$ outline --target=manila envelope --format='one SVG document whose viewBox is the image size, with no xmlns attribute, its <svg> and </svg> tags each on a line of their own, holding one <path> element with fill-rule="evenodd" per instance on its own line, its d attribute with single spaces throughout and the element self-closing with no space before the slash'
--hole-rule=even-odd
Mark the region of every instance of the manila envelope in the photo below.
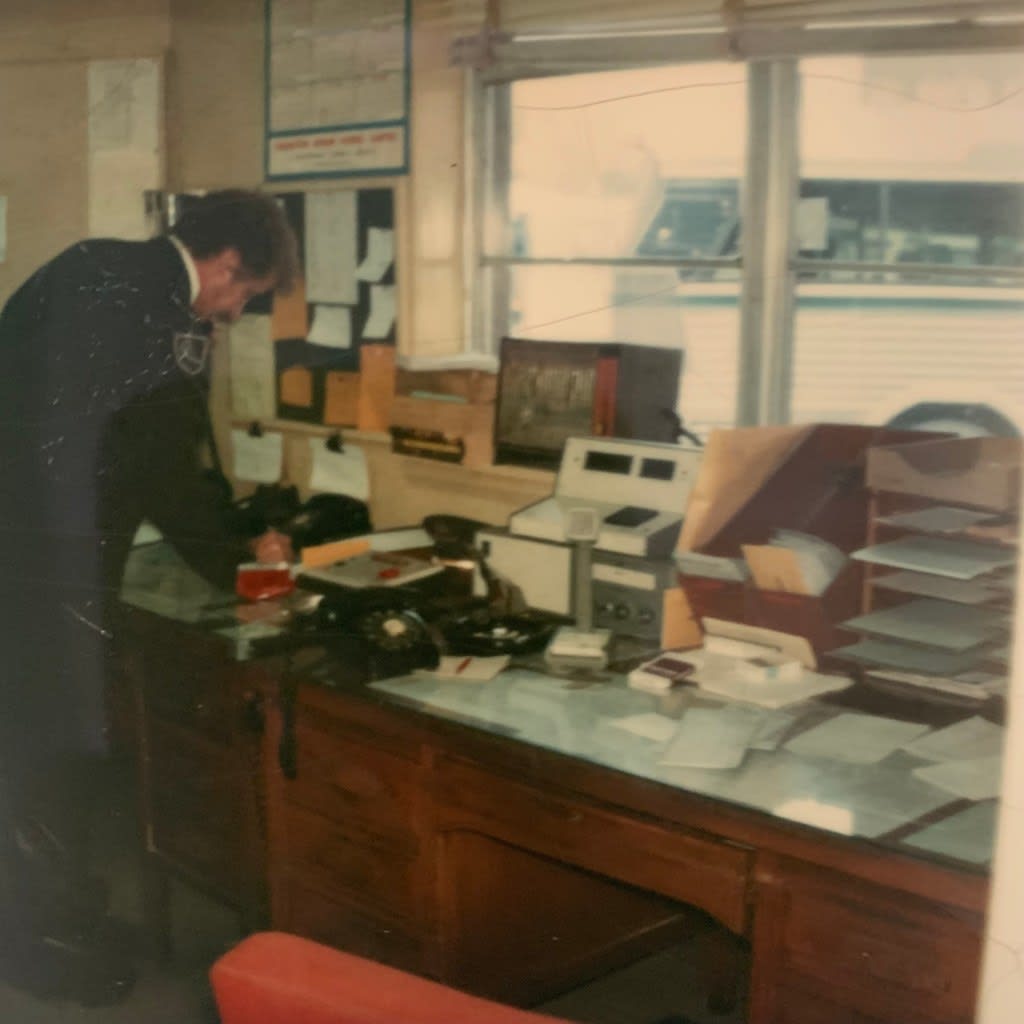
<svg viewBox="0 0 1024 1024">
<path fill-rule="evenodd" d="M 769 545 L 742 545 L 743 554 L 750 569 L 753 580 L 758 589 L 806 595 L 810 595 L 796 552 L 787 548 Z"/>
</svg>

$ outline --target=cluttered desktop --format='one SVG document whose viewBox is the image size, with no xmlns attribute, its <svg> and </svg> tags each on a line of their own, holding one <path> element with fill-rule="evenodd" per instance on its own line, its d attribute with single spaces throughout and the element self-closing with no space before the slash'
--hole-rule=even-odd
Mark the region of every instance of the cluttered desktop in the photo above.
<svg viewBox="0 0 1024 1024">
<path fill-rule="evenodd" d="M 233 596 L 202 591 L 160 543 L 137 548 L 122 600 L 218 637 L 241 664 L 271 666 L 277 723 L 264 750 L 271 807 L 270 900 L 276 923 L 348 944 L 358 940 L 309 921 L 314 891 L 370 902 L 378 919 L 415 935 L 424 957 L 441 956 L 450 978 L 491 994 L 527 994 L 538 965 L 523 969 L 520 989 L 501 991 L 492 972 L 499 950 L 485 954 L 463 919 L 470 892 L 455 881 L 480 854 L 521 847 L 557 871 L 582 869 L 695 905 L 754 944 L 752 1019 L 772 1019 L 768 976 L 815 988 L 799 958 L 807 942 L 798 908 L 842 906 L 856 921 L 850 944 L 882 907 L 897 908 L 942 964 L 976 963 L 998 807 L 1009 621 L 1012 615 L 1017 442 L 886 439 L 865 428 L 816 426 L 758 453 L 756 473 L 728 463 L 732 438 L 705 448 L 584 437 L 567 442 L 552 494 L 495 526 L 439 515 L 406 529 L 348 537 L 312 547 L 275 578 L 259 566 Z M 381 784 L 401 802 L 422 789 L 405 818 L 383 824 L 376 798 L 355 813 L 360 830 L 401 835 L 417 859 L 400 863 L 427 887 L 436 870 L 450 880 L 436 908 L 394 903 L 393 890 L 345 882 L 348 860 L 329 871 L 293 832 L 322 828 L 348 846 L 362 842 L 332 830 L 370 793 L 338 799 L 353 760 L 381 765 Z M 961 1019 L 948 1007 L 972 1005 L 974 969 L 951 968 L 958 980 L 934 998 L 935 1019 Z M 830 985 L 864 967 L 846 948 L 821 955 Z M 861 981 L 847 982 L 849 1005 L 887 1020 Z M 770 920 L 793 962 L 767 951 Z M 902 974 L 886 999 L 921 996 Z M 297 880 L 295 864 L 310 864 L 317 884 Z M 908 940 L 902 933 L 884 941 L 887 957 Z M 438 938 L 434 914 L 455 915 Z M 433 808 L 424 820 L 411 810 L 421 799 Z M 500 894 L 473 889 L 490 909 Z M 796 904 L 792 886 L 808 883 Z"/>
</svg>

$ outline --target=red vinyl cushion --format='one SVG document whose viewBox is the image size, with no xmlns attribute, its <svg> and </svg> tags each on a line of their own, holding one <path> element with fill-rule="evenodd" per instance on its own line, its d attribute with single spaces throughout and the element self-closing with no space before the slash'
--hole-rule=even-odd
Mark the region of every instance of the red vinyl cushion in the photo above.
<svg viewBox="0 0 1024 1024">
<path fill-rule="evenodd" d="M 248 937 L 214 963 L 210 975 L 222 1024 L 564 1024 L 568 1022 L 483 1000 L 443 985 L 282 932 L 260 932 Z"/>
</svg>

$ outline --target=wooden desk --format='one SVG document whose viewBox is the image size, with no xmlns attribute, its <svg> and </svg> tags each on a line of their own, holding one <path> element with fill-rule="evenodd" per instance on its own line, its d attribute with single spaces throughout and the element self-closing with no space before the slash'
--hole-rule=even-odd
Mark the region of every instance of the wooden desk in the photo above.
<svg viewBox="0 0 1024 1024">
<path fill-rule="evenodd" d="M 715 795 L 646 776 L 623 759 L 618 737 L 601 748 L 597 731 L 586 750 L 538 713 L 534 720 L 554 732 L 528 740 L 504 730 L 497 713 L 489 722 L 414 708 L 375 688 L 327 686 L 303 676 L 284 676 L 279 665 L 242 661 L 232 639 L 203 624 L 138 610 L 128 612 L 122 637 L 138 714 L 144 833 L 158 918 L 166 918 L 166 876 L 182 877 L 227 900 L 254 926 L 261 922 L 268 888 L 271 924 L 506 1000 L 529 1002 L 572 986 L 649 949 L 674 941 L 687 928 L 683 905 L 709 913 L 752 949 L 749 1020 L 793 1024 L 933 1024 L 972 1020 L 987 888 L 986 872 L 915 850 L 893 833 L 884 841 L 850 838 Z M 278 752 L 290 718 L 296 750 L 294 779 L 283 774 Z M 613 687 L 592 697 L 621 712 L 635 695 Z M 789 791 L 786 771 L 774 778 L 781 794 Z"/>
<path fill-rule="evenodd" d="M 984 875 L 788 822 L 493 733 L 396 705 L 369 690 L 346 691 L 299 684 L 295 709 L 296 775 L 285 778 L 275 757 L 282 727 L 280 711 L 272 711 L 264 754 L 267 771 L 271 910 L 274 926 L 304 934 L 509 1001 L 533 1002 L 670 939 L 680 926 L 679 903 L 700 908 L 752 945 L 750 1020 L 757 1022 L 948 1022 L 972 1020 L 987 885 Z"/>
</svg>

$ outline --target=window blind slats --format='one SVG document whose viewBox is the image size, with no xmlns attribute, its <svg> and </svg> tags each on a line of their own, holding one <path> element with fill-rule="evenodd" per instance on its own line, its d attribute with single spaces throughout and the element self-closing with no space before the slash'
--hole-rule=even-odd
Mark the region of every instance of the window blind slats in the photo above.
<svg viewBox="0 0 1024 1024">
<path fill-rule="evenodd" d="M 452 63 L 478 67 L 491 82 L 553 73 L 700 60 L 757 59 L 825 53 L 972 50 L 1020 47 L 1024 30 L 1024 0 L 634 0 L 496 0 L 497 35 L 480 35 L 486 19 L 481 12 L 474 32 L 457 40 L 451 51 Z M 421 4 L 473 6 L 485 12 L 488 0 L 419 0 Z"/>
<path fill-rule="evenodd" d="M 497 0 L 499 30 L 516 35 L 576 35 L 613 34 L 642 31 L 712 29 L 773 25 L 890 23 L 894 21 L 941 22 L 1024 16 L 1024 0 L 633 0 Z M 435 5 L 472 4 L 473 0 L 432 0 Z M 485 7 L 484 0 L 475 0 L 478 6 Z"/>
</svg>

